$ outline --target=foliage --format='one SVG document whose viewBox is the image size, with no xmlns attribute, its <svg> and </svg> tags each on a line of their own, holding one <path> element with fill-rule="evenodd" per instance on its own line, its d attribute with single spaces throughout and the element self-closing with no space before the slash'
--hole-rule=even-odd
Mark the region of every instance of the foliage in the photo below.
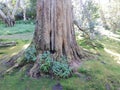
<svg viewBox="0 0 120 90">
<path fill-rule="evenodd" d="M 41 55 L 40 56 L 40 69 L 43 73 L 47 73 L 54 74 L 56 77 L 65 78 L 69 77 L 71 75 L 71 71 L 72 71 L 69 66 L 67 62 L 67 59 L 64 57 L 62 57 L 58 60 L 53 60 L 50 54 L 50 52 L 45 52 Z"/>
<path fill-rule="evenodd" d="M 36 49 L 34 45 L 31 45 L 30 48 L 29 46 L 25 52 L 25 60 L 27 60 L 27 62 L 34 61 L 36 60 Z"/>
<path fill-rule="evenodd" d="M 44 73 L 48 73 L 50 71 L 52 63 L 53 62 L 49 52 L 45 52 L 41 55 L 40 56 L 40 71 L 41 69 Z"/>
<path fill-rule="evenodd" d="M 88 0 L 86 3 L 86 7 L 89 12 L 92 16 L 92 20 L 96 20 L 94 19 L 100 18 L 98 11 L 99 9 L 96 3 L 91 0 Z"/>
<path fill-rule="evenodd" d="M 68 64 L 59 62 L 58 61 L 54 61 L 53 65 L 52 70 L 55 76 L 62 78 L 66 78 L 70 76 L 71 74 L 71 70 Z"/>
</svg>

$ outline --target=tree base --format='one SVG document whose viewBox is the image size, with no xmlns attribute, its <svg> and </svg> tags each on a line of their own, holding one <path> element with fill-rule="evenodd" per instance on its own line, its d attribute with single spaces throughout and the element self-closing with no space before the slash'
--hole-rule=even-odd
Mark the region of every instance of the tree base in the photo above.
<svg viewBox="0 0 120 90">
<path fill-rule="evenodd" d="M 24 57 L 25 51 L 22 51 L 16 55 L 11 57 L 6 64 L 6 65 L 10 67 L 4 74 L 14 71 L 14 69 L 19 69 L 19 70 L 28 64 L 31 64 L 32 65 L 31 68 L 29 66 L 29 71 L 26 72 L 28 72 L 27 75 L 34 78 L 38 78 L 42 75 L 44 74 L 42 72 L 41 74 L 39 61 L 40 57 L 39 56 L 41 55 L 37 55 L 37 59 L 34 63 L 32 62 L 26 62 L 24 59 Z M 82 55 L 84 55 L 81 59 L 77 60 L 70 60 L 68 61 L 72 61 L 68 63 L 70 68 L 72 69 L 73 73 L 75 73 L 79 70 L 78 69 L 81 65 L 84 60 L 90 60 L 94 58 L 93 54 L 89 52 L 83 50 L 82 53 Z M 50 76 L 54 77 L 52 74 Z M 53 56 L 52 53 L 51 55 Z M 52 57 L 55 58 L 57 57 Z"/>
</svg>

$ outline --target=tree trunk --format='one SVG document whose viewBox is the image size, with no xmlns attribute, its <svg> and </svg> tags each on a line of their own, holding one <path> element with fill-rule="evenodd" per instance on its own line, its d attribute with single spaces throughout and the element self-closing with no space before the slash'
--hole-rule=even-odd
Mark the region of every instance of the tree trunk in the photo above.
<svg viewBox="0 0 120 90">
<path fill-rule="evenodd" d="M 0 15 L 2 19 L 7 26 L 14 26 L 15 22 L 15 19 L 11 18 L 11 16 L 6 16 L 2 11 L 1 9 L 0 11 Z"/>
<path fill-rule="evenodd" d="M 78 60 L 82 57 L 75 39 L 75 33 L 73 29 L 73 23 L 72 8 L 71 1 L 69 0 L 38 0 L 37 5 L 37 23 L 35 32 L 33 42 L 35 44 L 38 51 L 38 52 L 40 51 L 44 52 L 45 51 L 49 51 L 53 54 L 56 54 L 58 57 L 61 56 L 65 55 L 66 56 L 70 59 L 68 60 Z"/>
<path fill-rule="evenodd" d="M 59 57 L 64 56 L 66 56 L 70 65 L 73 66 L 74 64 L 77 65 L 81 60 L 84 56 L 83 51 L 82 49 L 78 47 L 75 37 L 75 33 L 73 27 L 73 20 L 72 9 L 71 0 L 38 0 L 37 3 L 37 20 L 36 27 L 33 40 L 33 44 L 37 47 L 36 48 L 38 55 L 44 52 L 45 51 L 49 51 L 53 57 L 54 58 L 57 60 L 59 60 Z M 33 77 L 37 76 L 36 69 L 37 71 L 38 66 L 37 61 L 38 63 L 38 59 L 35 64 L 31 70 L 30 73 L 31 76 Z"/>
<path fill-rule="evenodd" d="M 37 15 L 36 26 L 34 35 L 33 40 L 30 46 L 34 44 L 37 52 L 36 58 L 36 62 L 34 63 L 32 68 L 30 69 L 29 74 L 32 77 L 38 77 L 38 75 L 40 75 L 40 69 L 39 62 L 41 53 L 42 55 L 45 51 L 49 51 L 53 60 L 61 60 L 59 59 L 63 56 L 67 57 L 68 63 L 72 69 L 73 68 L 75 71 L 79 66 L 80 64 L 82 59 L 88 57 L 89 57 L 90 54 L 87 53 L 80 48 L 77 44 L 75 37 L 75 32 L 73 28 L 73 20 L 71 0 L 37 0 Z M 15 67 L 14 65 L 12 69 L 17 67 L 19 66 L 17 63 Z M 17 60 L 15 57 L 15 60 L 10 59 L 13 61 Z M 18 56 L 17 58 L 19 58 Z"/>
<path fill-rule="evenodd" d="M 12 12 L 10 12 L 10 6 L 8 4 L 12 5 L 9 3 L 12 1 L 7 1 L 4 3 L 2 3 L 6 5 L 5 6 L 4 8 L 7 8 L 7 16 L 0 8 L 0 16 L 5 24 L 9 27 L 12 26 L 10 27 L 14 26 L 15 22 L 15 14 L 19 6 L 20 2 L 20 0 L 16 0 L 16 2 L 15 7 L 14 7 Z M 25 10 L 24 12 L 26 12 Z M 25 16 L 25 15 L 24 14 L 24 16 Z"/>
<path fill-rule="evenodd" d="M 22 8 L 23 14 L 23 20 L 26 21 L 27 20 L 26 17 L 26 9 L 25 0 L 20 0 L 20 7 Z"/>
<path fill-rule="evenodd" d="M 20 5 L 20 0 L 16 0 L 16 3 L 14 8 L 12 12 L 12 18 L 14 19 L 15 18 L 15 14 L 17 10 Z"/>
</svg>

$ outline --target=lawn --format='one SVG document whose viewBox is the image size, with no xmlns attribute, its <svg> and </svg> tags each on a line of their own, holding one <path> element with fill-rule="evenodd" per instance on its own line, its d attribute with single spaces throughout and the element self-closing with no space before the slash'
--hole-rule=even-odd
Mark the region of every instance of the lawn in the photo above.
<svg viewBox="0 0 120 90">
<path fill-rule="evenodd" d="M 52 88 L 56 83 L 60 82 L 64 89 L 65 90 L 119 90 L 120 88 L 120 65 L 116 60 L 115 56 L 112 55 L 105 51 L 104 48 L 110 49 L 112 51 L 118 53 L 120 53 L 118 49 L 120 48 L 120 42 L 115 41 L 108 38 L 103 38 L 103 39 L 98 41 L 94 41 L 94 45 L 98 44 L 97 45 L 97 47 L 92 46 L 91 41 L 87 40 L 78 40 L 78 44 L 84 48 L 98 55 L 94 60 L 90 60 L 82 62 L 82 64 L 79 68 L 78 73 L 79 71 L 80 75 L 77 75 L 75 74 L 71 77 L 67 79 L 54 79 L 47 77 L 49 76 L 41 77 L 38 79 L 31 78 L 27 76 L 25 72 L 24 67 L 19 72 L 17 71 L 11 74 L 5 75 L 4 77 L 0 77 L 0 90 L 52 90 Z M 15 27 L 9 28 L 4 28 L 4 26 L 0 27 L 0 34 L 5 34 L 3 35 L 12 34 L 23 34 L 21 33 L 27 34 L 27 32 L 31 32 L 32 33 L 34 29 L 34 25 L 29 25 L 31 24 L 25 25 L 19 24 L 21 25 L 16 25 Z M 18 42 L 17 46 L 12 47 L 0 48 L 0 58 L 5 55 L 9 55 L 9 56 L 20 51 L 23 46 L 30 43 L 31 40 L 21 40 L 19 39 L 14 41 Z M 5 40 L 2 41 L 9 41 L 9 39 Z M 4 32 L 5 30 L 7 32 Z M 22 26 L 22 30 L 21 28 Z M 2 31 L 3 29 L 4 31 Z M 119 60 L 118 58 L 117 60 Z M 26 28 L 23 28 L 24 27 Z"/>
<path fill-rule="evenodd" d="M 22 24 L 15 24 L 15 26 L 13 27 L 5 27 L 5 25 L 1 24 L 0 27 L 0 35 L 9 35 L 18 34 L 29 33 L 34 32 L 35 25 L 33 24 L 24 24 L 20 23 Z"/>
</svg>

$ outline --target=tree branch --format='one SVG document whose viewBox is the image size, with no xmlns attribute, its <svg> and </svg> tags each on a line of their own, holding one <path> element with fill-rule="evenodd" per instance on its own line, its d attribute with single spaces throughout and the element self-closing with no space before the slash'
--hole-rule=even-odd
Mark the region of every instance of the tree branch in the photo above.
<svg viewBox="0 0 120 90">
<path fill-rule="evenodd" d="M 84 30 L 86 29 L 82 29 L 78 23 L 77 20 L 74 20 L 74 25 L 76 25 L 80 31 L 84 32 L 89 38 L 91 36 Z"/>
</svg>

